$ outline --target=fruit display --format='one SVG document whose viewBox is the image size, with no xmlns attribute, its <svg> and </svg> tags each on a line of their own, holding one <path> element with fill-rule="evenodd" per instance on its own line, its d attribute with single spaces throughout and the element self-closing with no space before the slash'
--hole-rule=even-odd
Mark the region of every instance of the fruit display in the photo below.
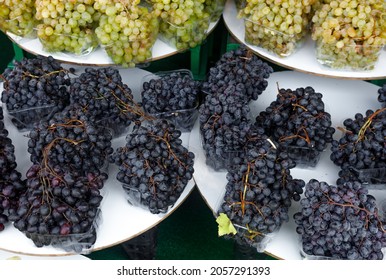
<svg viewBox="0 0 386 280">
<path fill-rule="evenodd" d="M 60 63 L 51 57 L 38 56 L 30 59 L 24 58 L 20 61 L 15 61 L 13 68 L 7 68 L 1 76 L 4 81 L 3 92 L 2 90 L 1 100 L 8 112 L 12 117 L 12 121 L 17 128 L 21 130 L 27 130 L 42 119 L 47 118 L 60 111 L 68 104 L 69 100 L 67 89 L 69 82 L 69 70 L 63 68 Z"/>
<path fill-rule="evenodd" d="M 278 151 L 275 145 L 267 138 L 262 136 L 253 142 L 247 150 L 244 157 L 239 164 L 235 164 L 226 175 L 227 183 L 225 190 L 225 195 L 217 212 L 225 214 L 229 219 L 236 230 L 236 233 L 225 235 L 230 238 L 234 238 L 238 242 L 242 244 L 247 244 L 255 248 L 260 252 L 264 251 L 266 246 L 272 238 L 274 234 L 278 232 L 282 224 L 289 221 L 288 211 L 293 201 L 299 201 L 301 193 L 303 193 L 304 181 L 292 178 L 290 171 L 295 165 L 285 152 Z"/>
<path fill-rule="evenodd" d="M 67 1 L 61 0 L 57 1 L 45 0 L 35 0 L 36 13 L 35 17 L 39 22 L 37 29 L 37 35 L 45 50 L 49 52 L 58 52 L 69 53 L 77 55 L 84 55 L 89 53 L 95 49 L 98 45 L 94 30 L 94 26 L 98 21 L 100 14 L 93 8 L 94 0 L 81 0 Z"/>
<path fill-rule="evenodd" d="M 248 134 L 252 124 L 250 113 L 249 102 L 257 99 L 267 86 L 267 79 L 273 70 L 269 65 L 261 61 L 261 60 L 241 46 L 241 48 L 227 52 L 223 56 L 209 71 L 207 80 L 203 82 L 202 89 L 206 94 L 204 102 L 200 105 L 199 112 L 200 133 L 202 137 L 202 143 L 208 165 L 213 167 L 216 170 L 225 170 L 232 165 L 232 163 L 236 157 L 242 157 L 244 152 L 244 147 L 248 141 Z"/>
<path fill-rule="evenodd" d="M 284 57 L 290 55 L 297 50 L 302 41 L 308 33 L 311 20 L 313 13 L 313 6 L 319 2 L 315 0 L 267 1 L 264 0 L 252 1 L 247 0 L 244 7 L 239 10 L 238 17 L 244 19 L 245 31 L 245 42 L 249 44 L 263 48 L 280 57 Z"/>
<path fill-rule="evenodd" d="M 31 0 L 22 1 L 20 0 L 0 0 L 0 30 L 5 33 L 10 33 L 22 37 L 34 37 L 34 29 L 37 25 L 37 21 L 35 18 L 36 9 L 35 11 L 35 1 Z"/>
<path fill-rule="evenodd" d="M 117 175 L 117 180 L 122 183 L 122 186 L 127 196 L 128 202 L 134 205 L 143 207 L 154 214 L 164 213 L 168 211 L 174 204 L 180 196 L 187 184 L 193 177 L 194 169 L 193 167 L 195 155 L 182 145 L 181 135 L 181 131 L 177 130 L 173 124 L 161 119 L 156 119 L 143 122 L 138 122 L 134 127 L 132 132 L 127 135 L 125 146 L 117 148 L 110 160 L 119 167 L 119 171 Z"/>
<path fill-rule="evenodd" d="M 94 6 L 101 14 L 99 21 L 98 26 L 95 30 L 97 36 L 100 44 L 106 51 L 108 55 L 116 64 L 133 67 L 137 64 L 143 63 L 152 57 L 152 48 L 158 36 L 159 22 L 155 12 L 145 6 L 141 6 L 140 1 L 126 1 L 118 0 L 114 1 L 96 0 Z"/>
<path fill-rule="evenodd" d="M 0 232 L 4 230 L 6 226 L 9 222 L 9 217 L 17 208 L 17 200 L 21 193 L 22 193 L 26 190 L 25 181 L 21 177 L 21 173 L 16 169 L 17 165 L 15 155 L 15 147 L 12 141 L 9 137 L 8 132 L 4 125 L 4 120 L 3 111 L 0 106 L 0 171 L 1 175 L 0 186 Z"/>
<path fill-rule="evenodd" d="M 280 148 L 286 150 L 298 166 L 308 166 L 315 167 L 319 160 L 321 154 L 333 140 L 333 135 L 336 131 L 332 126 L 331 115 L 325 111 L 325 107 L 322 94 L 317 92 L 310 86 L 305 88 L 289 89 L 279 89 L 276 99 L 263 111 L 256 117 L 255 125 L 264 129 L 265 133 L 279 144 Z"/>
<path fill-rule="evenodd" d="M 201 82 L 194 80 L 190 70 L 180 69 L 182 70 L 169 71 L 146 75 L 142 80 L 141 103 L 146 113 L 157 118 L 166 119 L 175 125 L 177 129 L 186 132 L 191 130 L 198 116 L 198 110 L 201 87 Z"/>
<path fill-rule="evenodd" d="M 340 69 L 367 70 L 373 69 L 378 59 L 381 50 L 386 43 L 386 21 L 384 16 L 386 9 L 383 0 L 374 1 L 366 0 L 364 1 L 321 1 L 321 4 L 316 11 L 312 19 L 312 39 L 316 41 L 316 57 L 319 62 L 330 67 Z"/>
<path fill-rule="evenodd" d="M 144 114 L 140 107 L 134 100 L 131 89 L 127 85 L 122 82 L 122 78 L 118 70 L 112 67 L 100 68 L 95 68 L 87 67 L 84 72 L 75 77 L 71 78 L 68 89 L 70 96 L 70 105 L 78 107 L 90 117 L 99 126 L 109 129 L 114 137 L 120 136 L 127 131 L 130 124 Z"/>
<path fill-rule="evenodd" d="M 378 260 L 383 259 L 383 254 L 382 250 L 386 245 L 386 229 L 379 216 L 379 210 L 376 204 L 376 200 L 372 195 L 368 194 L 368 189 L 364 187 L 358 181 L 349 181 L 339 185 L 332 185 L 313 179 L 306 184 L 304 195 L 306 196 L 300 200 L 301 210 L 293 215 L 296 225 L 296 231 L 299 235 L 301 239 L 301 249 L 303 256 L 309 259 L 337 259 L 360 260 Z"/>
<path fill-rule="evenodd" d="M 386 108 L 381 108 L 377 110 L 367 110 L 365 114 L 359 113 L 355 114 L 354 118 L 348 118 L 343 121 L 344 128 L 342 128 L 343 134 L 339 139 L 332 142 L 330 159 L 342 169 L 342 175 L 352 177 L 364 184 L 382 184 L 386 183 L 385 142 L 384 134 L 386 122 Z"/>
</svg>

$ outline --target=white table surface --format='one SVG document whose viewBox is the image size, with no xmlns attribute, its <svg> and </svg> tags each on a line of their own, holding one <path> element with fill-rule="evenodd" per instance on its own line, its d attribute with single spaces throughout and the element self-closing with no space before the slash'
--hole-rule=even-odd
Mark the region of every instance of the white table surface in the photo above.
<svg viewBox="0 0 386 280">
<path fill-rule="evenodd" d="M 109 164 L 109 179 L 105 182 L 104 189 L 106 194 L 101 204 L 102 221 L 97 231 L 97 239 L 91 251 L 95 251 L 107 248 L 118 244 L 133 238 L 157 225 L 179 207 L 192 191 L 195 184 L 193 178 L 188 184 L 178 200 L 172 208 L 165 214 L 152 214 L 148 210 L 138 207 L 131 206 L 127 201 L 120 182 L 116 181 L 116 175 L 118 171 L 118 167 L 113 164 Z M 30 239 L 10 224 L 7 224 L 5 230 L 0 233 L 0 250 L 33 256 L 61 256 L 73 254 L 50 246 L 46 246 L 41 248 L 37 248 Z M 15 147 L 15 154 L 18 166 L 17 170 L 22 173 L 24 179 L 27 170 L 31 165 L 27 151 L 28 133 L 19 132 L 11 123 L 8 115 L 5 114 L 5 124 L 11 138 Z M 139 101 L 141 81 L 142 77 L 150 73 L 137 68 L 119 69 L 125 83 L 132 89 L 135 100 Z M 125 135 L 113 140 L 112 144 L 114 149 L 125 144 Z M 189 133 L 185 132 L 180 136 L 184 144 L 187 148 L 189 140 Z M 76 71 L 83 71 L 84 67 L 78 66 Z M 0 86 L 0 93 L 2 90 L 2 83 Z"/>
<path fill-rule="evenodd" d="M 237 9 L 234 0 L 227 0 L 224 10 L 223 15 L 226 27 L 234 38 L 241 43 L 245 45 L 254 52 L 260 56 L 276 64 L 284 67 L 290 69 L 323 76 L 350 79 L 358 79 L 362 80 L 369 79 L 381 79 L 386 78 L 386 53 L 385 49 L 382 49 L 378 61 L 373 70 L 365 71 L 359 71 L 341 70 L 330 68 L 321 64 L 316 60 L 314 42 L 308 35 L 305 42 L 299 49 L 289 56 L 283 58 L 273 54 L 262 48 L 246 43 L 244 39 L 245 30 L 244 25 L 244 20 L 240 18 L 237 18 Z"/>
<path fill-rule="evenodd" d="M 342 80 L 329 78 L 307 74 L 295 71 L 274 72 L 268 80 L 269 84 L 267 88 L 259 97 L 257 101 L 252 102 L 251 107 L 253 119 L 273 101 L 276 99 L 277 91 L 277 82 L 280 88 L 284 88 L 295 89 L 299 87 L 312 86 L 316 92 L 323 93 L 323 99 L 326 105 L 326 111 L 332 115 L 332 127 L 343 126 L 343 119 L 354 117 L 355 113 L 359 112 L 364 114 L 367 109 L 377 109 L 382 106 L 377 100 L 377 91 L 379 87 L 368 82 L 355 80 Z M 227 182 L 226 177 L 226 172 L 217 172 L 205 164 L 205 155 L 200 142 L 199 121 L 197 120 L 190 136 L 189 144 L 191 149 L 196 151 L 196 155 L 194 179 L 201 194 L 208 205 L 214 213 L 213 222 L 215 222 L 215 213 L 218 206 L 222 201 L 225 188 Z M 299 202 L 293 202 L 289 212 L 290 221 L 284 224 L 271 243 L 269 243 L 265 252 L 277 258 L 294 260 L 301 259 L 298 246 L 298 235 L 295 230 L 296 226 L 293 219 L 293 214 L 300 209 Z M 291 174 L 295 178 L 303 179 L 306 183 L 312 178 L 332 184 L 335 184 L 338 177 L 339 168 L 330 160 L 330 145 L 322 155 L 317 167 L 307 169 L 295 168 L 291 170 Z M 384 190 L 369 190 L 376 197 L 378 202 L 386 199 L 386 189 Z M 341 131 L 336 131 L 334 135 L 335 140 L 341 136 Z"/>
</svg>

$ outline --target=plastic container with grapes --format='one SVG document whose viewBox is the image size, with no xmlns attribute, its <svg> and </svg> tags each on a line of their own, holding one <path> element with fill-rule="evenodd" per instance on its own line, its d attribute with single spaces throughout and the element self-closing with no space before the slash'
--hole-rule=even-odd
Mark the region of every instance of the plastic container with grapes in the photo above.
<svg viewBox="0 0 386 280">
<path fill-rule="evenodd" d="M 326 256 L 315 255 L 311 254 L 307 254 L 303 249 L 302 239 L 299 235 L 299 240 L 298 238 L 299 244 L 299 251 L 300 255 L 303 260 L 334 260 L 334 258 Z"/>
<path fill-rule="evenodd" d="M 53 104 L 49 104 L 36 107 L 26 108 L 24 109 L 7 111 L 8 116 L 15 127 L 20 131 L 26 131 L 30 130 L 38 123 L 42 120 L 47 119 L 51 117 L 61 109 Z"/>
<path fill-rule="evenodd" d="M 316 58 L 319 63 L 328 67 L 335 69 L 359 71 L 366 71 L 374 69 L 374 68 L 378 61 L 383 45 L 376 45 L 362 44 L 358 42 L 356 43 L 352 40 L 352 44 L 346 45 L 341 41 L 336 42 L 332 43 L 326 43 L 321 40 L 317 40 L 315 44 L 316 52 Z"/>
<path fill-rule="evenodd" d="M 3 17 L 0 14 L 0 30 L 5 33 L 10 34 L 17 36 L 20 40 L 23 38 L 30 38 L 28 39 L 36 38 L 36 34 L 35 30 L 37 23 L 33 18 L 29 19 L 25 19 L 21 16 L 11 19 Z"/>
<path fill-rule="evenodd" d="M 264 252 L 269 243 L 275 238 L 280 229 L 281 228 L 277 228 L 274 232 L 260 232 L 259 230 L 250 227 L 246 224 L 241 224 L 233 223 L 230 217 L 228 217 L 229 221 L 233 226 L 236 232 L 223 235 L 227 239 L 234 239 L 234 241 L 243 246 L 249 246 L 253 248 L 258 252 Z M 219 216 L 223 214 L 222 206 L 225 201 L 226 189 L 225 187 L 221 196 L 220 194 L 220 199 L 217 200 L 215 207 L 216 212 Z"/>
<path fill-rule="evenodd" d="M 84 56 L 88 55 L 95 50 L 98 46 L 98 41 L 96 35 L 92 29 L 85 28 L 80 31 L 80 33 L 69 34 L 67 33 L 57 33 L 52 27 L 44 25 L 39 25 L 37 28 L 37 35 L 42 45 L 44 50 L 51 53 L 59 53 L 67 55 Z"/>
<path fill-rule="evenodd" d="M 134 187 L 132 187 L 126 184 L 122 184 L 122 187 L 125 193 L 125 197 L 127 201 L 130 205 L 144 209 L 151 212 L 151 213 L 158 214 L 163 214 L 168 212 L 174 205 L 174 203 L 173 203 L 166 205 L 161 206 L 157 205 L 156 206 L 150 205 L 147 199 L 152 194 L 149 192 L 145 193 L 141 193 L 139 189 Z"/>
<path fill-rule="evenodd" d="M 206 39 L 207 33 L 211 19 L 209 15 L 199 19 L 191 18 L 184 23 L 178 24 L 172 23 L 171 21 L 165 20 L 161 20 L 160 25 L 160 32 L 159 36 L 160 40 L 164 42 L 170 46 L 175 48 L 178 50 L 184 50 L 196 47 L 198 45 L 199 45 Z"/>
<path fill-rule="evenodd" d="M 205 10 L 209 15 L 210 13 L 210 20 L 211 22 L 215 22 L 220 19 L 221 16 L 225 7 L 226 0 L 209 0 L 205 1 Z"/>
<path fill-rule="evenodd" d="M 370 189 L 386 189 L 386 168 L 383 167 L 379 168 L 375 168 L 359 169 L 352 167 L 350 167 L 350 171 L 355 175 L 357 176 L 358 180 L 362 183 L 364 187 L 366 187 Z"/>
<path fill-rule="evenodd" d="M 102 222 L 102 217 L 100 208 L 96 215 L 90 227 L 86 232 L 82 233 L 74 233 L 65 235 L 55 234 L 45 234 L 29 233 L 25 233 L 27 237 L 31 239 L 37 247 L 46 246 L 51 246 L 65 251 L 65 252 L 81 254 L 86 254 L 90 253 L 93 247 L 97 237 L 97 232 Z"/>
<path fill-rule="evenodd" d="M 197 93 L 196 97 L 196 101 L 193 107 L 178 110 L 168 111 L 156 113 L 152 113 L 145 111 L 149 115 L 158 119 L 164 119 L 171 123 L 175 125 L 176 128 L 182 132 L 190 132 L 192 129 L 195 123 L 199 113 L 198 111 L 199 101 L 199 96 Z M 194 79 L 193 75 L 191 71 L 186 69 L 181 69 L 179 70 L 158 72 L 153 74 L 149 74 L 144 76 L 141 82 L 142 86 L 146 82 L 156 79 L 161 79 L 173 73 L 177 73 L 179 77 L 183 78 L 186 77 L 193 81 Z"/>
<path fill-rule="evenodd" d="M 321 155 L 322 152 L 315 149 L 316 148 L 308 147 L 302 147 L 290 145 L 281 148 L 286 151 L 291 159 L 296 162 L 296 167 L 303 168 L 312 168 L 316 167 L 320 159 Z"/>
<path fill-rule="evenodd" d="M 303 43 L 306 32 L 306 28 L 299 33 L 288 34 L 261 24 L 252 20 L 248 18 L 244 18 L 244 23 L 245 29 L 244 38 L 245 42 L 251 45 L 262 48 L 271 53 L 279 57 L 285 57 L 289 56 L 299 49 Z"/>
</svg>

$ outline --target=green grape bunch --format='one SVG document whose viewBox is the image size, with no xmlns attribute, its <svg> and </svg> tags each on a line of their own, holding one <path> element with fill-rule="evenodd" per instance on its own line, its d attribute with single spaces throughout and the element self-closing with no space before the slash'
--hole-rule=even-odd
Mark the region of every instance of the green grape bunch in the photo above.
<svg viewBox="0 0 386 280">
<path fill-rule="evenodd" d="M 238 17 L 244 19 L 245 25 L 245 41 L 250 44 L 263 48 L 281 57 L 289 56 L 298 48 L 302 41 L 309 32 L 310 22 L 318 0 L 246 0 L 245 6 L 239 10 Z"/>
<path fill-rule="evenodd" d="M 137 0 L 132 1 L 124 0 L 115 0 L 111 1 L 103 0 L 96 0 L 94 6 L 101 14 L 99 23 L 95 30 L 99 43 L 105 50 L 114 63 L 127 67 L 133 67 L 139 64 L 143 63 L 152 58 L 152 47 L 157 39 L 159 27 L 159 20 L 155 12 L 143 5 Z"/>
<path fill-rule="evenodd" d="M 339 1 L 333 0 L 331 1 L 323 1 L 318 9 L 315 13 L 312 19 L 312 39 L 316 41 L 317 54 L 317 58 L 321 63 L 334 68 L 347 68 L 357 70 L 369 70 L 373 69 L 382 48 L 386 43 L 386 5 L 384 0 L 349 0 Z"/>
<path fill-rule="evenodd" d="M 205 40 L 211 19 L 211 15 L 209 13 L 211 10 L 207 8 L 206 0 L 150 0 L 151 3 L 155 12 L 160 18 L 160 24 L 159 35 L 160 39 L 178 50 L 183 50 L 195 47 L 200 44 Z"/>
<path fill-rule="evenodd" d="M 36 10 L 35 18 L 40 22 L 37 27 L 37 35 L 45 50 L 51 52 L 63 52 L 78 55 L 88 54 L 98 46 L 98 43 L 94 31 L 95 27 L 99 20 L 101 14 L 93 7 L 95 0 L 74 0 L 70 1 L 62 0 L 36 0 L 35 4 Z"/>
<path fill-rule="evenodd" d="M 35 13 L 35 0 L 0 0 L 0 30 L 5 33 L 9 32 L 10 33 L 22 37 L 34 38 L 34 29 L 37 25 L 37 21 L 34 17 Z"/>
</svg>

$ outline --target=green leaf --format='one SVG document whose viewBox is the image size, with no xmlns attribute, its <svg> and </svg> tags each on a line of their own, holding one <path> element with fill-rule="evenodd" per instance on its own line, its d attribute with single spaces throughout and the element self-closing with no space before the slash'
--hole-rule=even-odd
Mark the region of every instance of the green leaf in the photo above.
<svg viewBox="0 0 386 280">
<path fill-rule="evenodd" d="M 236 234 L 237 232 L 231 221 L 225 213 L 220 213 L 216 220 L 216 221 L 218 224 L 218 235 L 221 236 L 229 234 Z"/>
</svg>

